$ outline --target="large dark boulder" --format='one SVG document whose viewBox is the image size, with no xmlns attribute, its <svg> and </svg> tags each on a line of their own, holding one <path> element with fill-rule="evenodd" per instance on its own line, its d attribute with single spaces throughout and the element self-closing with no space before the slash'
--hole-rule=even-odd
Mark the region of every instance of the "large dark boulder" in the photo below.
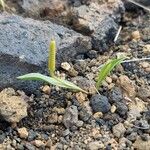
<svg viewBox="0 0 150 150">
<path fill-rule="evenodd" d="M 73 12 L 73 26 L 75 30 L 84 34 L 85 35 L 89 35 L 92 39 L 92 43 L 93 49 L 97 50 L 98 51 L 103 52 L 106 50 L 108 50 L 108 47 L 112 44 L 117 32 L 119 28 L 119 26 L 118 25 L 121 20 L 121 17 L 124 12 L 124 6 L 122 1 L 120 0 L 116 0 L 108 2 L 109 1 L 102 1 L 94 0 L 89 2 L 89 5 L 82 5 L 78 7 L 74 7 Z"/>
<path fill-rule="evenodd" d="M 93 49 L 97 50 L 98 51 L 103 52 L 108 49 L 108 46 L 113 43 L 113 41 L 119 28 L 118 24 L 120 23 L 121 17 L 124 12 L 124 6 L 122 1 L 120 0 L 107 1 L 101 0 L 47 0 L 20 0 L 23 2 L 18 5 L 24 10 L 25 14 L 25 15 L 34 17 L 38 18 L 38 16 L 40 16 L 48 18 L 51 20 L 60 24 L 65 24 L 63 25 L 69 24 L 75 30 L 85 35 L 91 36 Z"/>
<path fill-rule="evenodd" d="M 24 89 L 28 91 L 32 91 L 33 89 L 37 89 L 37 84 L 32 84 L 36 82 L 23 82 L 16 80 L 16 77 L 23 74 L 32 72 L 36 72 L 47 73 L 47 63 L 49 43 L 51 38 L 55 37 L 58 46 L 57 57 L 57 62 L 58 64 L 63 61 L 72 61 L 80 54 L 88 52 L 91 48 L 91 42 L 90 38 L 81 35 L 72 30 L 70 30 L 62 26 L 57 25 L 52 23 L 48 21 L 44 22 L 31 19 L 27 18 L 26 19 L 15 15 L 4 14 L 0 14 L 0 87 L 1 89 L 5 87 L 12 86 L 16 88 Z"/>
</svg>

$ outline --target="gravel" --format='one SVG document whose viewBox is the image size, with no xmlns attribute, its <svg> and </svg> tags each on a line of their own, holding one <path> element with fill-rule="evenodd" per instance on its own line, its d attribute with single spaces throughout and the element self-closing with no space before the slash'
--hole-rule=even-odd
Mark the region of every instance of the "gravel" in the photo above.
<svg viewBox="0 0 150 150">
<path fill-rule="evenodd" d="M 108 98 L 107 97 L 102 95 L 96 94 L 97 95 L 93 95 L 90 100 L 90 102 L 93 112 L 97 112 L 108 113 L 106 112 L 110 111 L 111 106 L 109 102 L 108 103 Z"/>
</svg>

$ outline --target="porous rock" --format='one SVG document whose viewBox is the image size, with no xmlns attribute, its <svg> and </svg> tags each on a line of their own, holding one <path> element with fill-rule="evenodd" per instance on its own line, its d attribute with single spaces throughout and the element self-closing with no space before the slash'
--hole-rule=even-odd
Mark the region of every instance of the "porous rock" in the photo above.
<svg viewBox="0 0 150 150">
<path fill-rule="evenodd" d="M 93 95 L 90 100 L 90 103 L 93 111 L 95 112 L 99 112 L 106 113 L 110 111 L 111 107 L 110 103 L 108 102 L 108 98 L 107 97 L 102 95 L 96 94 L 97 95 Z"/>
<path fill-rule="evenodd" d="M 132 80 L 129 79 L 128 76 L 125 75 L 121 75 L 118 80 L 118 84 L 119 83 L 121 87 L 128 96 L 132 98 L 133 97 L 135 97 L 136 93 L 136 87 Z"/>
<path fill-rule="evenodd" d="M 23 118 L 27 116 L 27 104 L 24 100 L 23 97 L 16 95 L 15 91 L 13 89 L 9 88 L 8 89 L 4 89 L 4 90 L 0 92 L 0 116 L 5 120 L 11 123 L 15 123 L 20 121 Z"/>
<path fill-rule="evenodd" d="M 17 130 L 20 137 L 21 138 L 27 138 L 29 133 L 28 132 L 26 128 L 25 127 L 21 127 L 23 128 L 20 128 Z"/>
<path fill-rule="evenodd" d="M 18 3 L 25 12 L 27 15 L 31 16 L 35 16 L 35 17 L 43 14 L 46 13 L 52 17 L 56 17 L 58 14 L 62 13 L 65 9 L 65 7 L 67 3 L 66 2 L 68 1 L 64 0 L 41 0 L 43 1 L 39 0 L 22 0 L 22 1 Z"/>
<path fill-rule="evenodd" d="M 127 0 L 123 1 L 125 5 L 125 7 L 127 10 L 134 11 L 139 9 L 140 7 L 137 5 Z M 141 5 L 148 7 L 150 7 L 150 1 L 148 0 L 132 0 L 132 1 L 140 4 Z"/>
<path fill-rule="evenodd" d="M 126 130 L 123 124 L 121 123 L 116 124 L 118 125 L 113 126 L 113 127 L 112 131 L 113 129 L 113 134 L 117 137 L 119 138 L 124 135 L 124 134 Z"/>
<path fill-rule="evenodd" d="M 116 103 L 122 101 L 123 101 L 123 95 L 121 89 L 119 87 L 115 87 L 110 91 L 109 95 L 109 99 L 110 103 Z"/>
<path fill-rule="evenodd" d="M 120 21 L 122 13 L 124 13 L 124 6 L 122 1 L 120 0 L 107 1 L 91 0 L 42 0 L 44 1 L 38 0 L 21 0 L 23 1 L 22 2 L 18 4 L 24 9 L 26 15 L 36 17 L 40 16 L 47 17 L 58 22 L 60 24 L 72 24 L 74 29 L 82 33 L 87 35 L 91 35 L 92 38 L 93 48 L 97 50 L 102 52 L 108 48 L 108 44 L 111 44 L 117 32 L 118 28 L 118 24 Z"/>
<path fill-rule="evenodd" d="M 24 89 L 28 91 L 32 91 L 36 89 L 38 84 L 35 82 L 25 82 L 21 82 L 16 79 L 17 76 L 22 75 L 26 73 L 36 72 L 45 73 L 47 72 L 47 61 L 48 55 L 49 41 L 54 36 L 58 46 L 57 57 L 57 62 L 58 64 L 62 62 L 74 60 L 78 54 L 85 53 L 91 49 L 91 45 L 90 38 L 81 35 L 72 30 L 70 30 L 62 26 L 57 25 L 50 22 L 49 21 L 43 22 L 27 18 L 26 19 L 15 15 L 4 14 L 0 14 L 0 36 L 1 34 L 0 43 L 0 79 L 1 77 L 0 84 L 0 89 L 8 86 L 12 86 L 16 88 Z"/>
<path fill-rule="evenodd" d="M 149 150 L 150 146 L 150 140 L 146 141 L 143 141 L 139 136 L 135 142 L 134 142 L 133 146 L 135 149 L 142 150 Z"/>
<path fill-rule="evenodd" d="M 92 38 L 92 44 L 93 48 L 101 52 L 107 49 L 109 44 L 111 44 L 117 32 L 118 28 L 118 22 L 119 22 L 121 18 L 121 14 L 124 13 L 124 7 L 122 1 L 118 0 L 113 0 L 115 1 L 109 1 L 111 2 L 105 1 L 89 2 L 89 5 L 82 5 L 78 7 L 74 7 L 73 12 L 73 23 L 74 29 L 83 33 L 83 34 L 90 35 Z"/>
<path fill-rule="evenodd" d="M 71 129 L 70 128 L 77 125 L 78 121 L 78 110 L 76 106 L 73 105 L 67 108 L 63 118 L 63 123 L 67 129 Z"/>
</svg>

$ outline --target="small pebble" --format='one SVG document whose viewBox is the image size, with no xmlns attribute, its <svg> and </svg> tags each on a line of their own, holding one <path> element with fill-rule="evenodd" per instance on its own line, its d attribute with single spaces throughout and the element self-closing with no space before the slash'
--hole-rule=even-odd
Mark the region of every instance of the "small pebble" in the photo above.
<svg viewBox="0 0 150 150">
<path fill-rule="evenodd" d="M 81 92 L 77 93 L 76 94 L 76 98 L 79 102 L 81 105 L 86 99 L 87 95 Z"/>
<path fill-rule="evenodd" d="M 51 91 L 51 90 L 50 86 L 46 85 L 42 87 L 42 90 L 45 94 L 50 95 Z"/>
<path fill-rule="evenodd" d="M 52 124 L 57 123 L 58 119 L 58 115 L 55 113 L 51 114 L 50 114 L 48 118 L 47 122 Z"/>
<path fill-rule="evenodd" d="M 115 113 L 115 112 L 117 108 L 115 105 L 112 105 L 111 108 L 111 113 Z"/>
<path fill-rule="evenodd" d="M 106 77 L 106 82 L 109 84 L 113 83 L 112 82 L 112 78 L 110 77 Z"/>
<path fill-rule="evenodd" d="M 143 69 L 144 67 L 144 69 L 149 67 L 150 65 L 148 62 L 142 62 L 141 65 Z"/>
<path fill-rule="evenodd" d="M 148 45 L 144 45 L 143 50 L 144 53 L 146 54 L 150 54 L 150 44 L 146 44 Z"/>
<path fill-rule="evenodd" d="M 25 138 L 27 138 L 29 134 L 26 128 L 24 127 L 22 128 L 20 128 L 17 130 L 20 137 L 21 138 L 27 139 Z"/>
<path fill-rule="evenodd" d="M 61 68 L 67 71 L 69 71 L 71 67 L 69 63 L 68 62 L 65 62 L 61 63 Z"/>
<path fill-rule="evenodd" d="M 45 143 L 43 141 L 39 140 L 36 140 L 33 142 L 35 146 L 39 148 L 40 147 L 45 146 Z"/>
<path fill-rule="evenodd" d="M 53 112 L 55 112 L 59 114 L 59 115 L 63 115 L 65 113 L 65 109 L 64 108 L 60 108 L 54 107 L 53 110 Z"/>
<path fill-rule="evenodd" d="M 113 129 L 113 134 L 117 137 L 119 138 L 123 136 L 126 130 L 123 124 L 121 123 L 116 124 L 118 125 L 113 126 L 113 127 L 112 131 Z"/>
<path fill-rule="evenodd" d="M 133 32 L 132 33 L 131 35 L 132 39 L 139 40 L 141 38 L 140 33 L 138 30 Z"/>
<path fill-rule="evenodd" d="M 101 112 L 98 112 L 94 113 L 93 117 L 96 119 L 98 119 L 103 117 L 103 113 Z"/>
</svg>

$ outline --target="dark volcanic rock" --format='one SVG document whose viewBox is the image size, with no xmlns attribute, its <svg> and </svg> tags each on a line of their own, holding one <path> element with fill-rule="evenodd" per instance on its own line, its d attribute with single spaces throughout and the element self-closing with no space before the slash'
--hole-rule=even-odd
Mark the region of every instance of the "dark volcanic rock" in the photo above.
<svg viewBox="0 0 150 150">
<path fill-rule="evenodd" d="M 128 109 L 127 105 L 123 102 L 118 102 L 115 104 L 117 108 L 116 112 L 120 115 L 123 116 L 125 116 L 128 111 Z"/>
<path fill-rule="evenodd" d="M 102 95 L 97 94 L 92 96 L 90 101 L 92 109 L 93 109 L 94 113 L 97 112 L 107 113 L 110 109 L 111 107 L 110 103 L 108 102 L 108 98 L 107 97 Z"/>
<path fill-rule="evenodd" d="M 21 2 L 18 2 L 18 3 L 27 15 L 32 16 L 38 16 L 46 14 L 52 16 L 50 17 L 55 17 L 59 14 L 64 11 L 66 4 L 67 6 L 67 1 L 65 0 L 41 0 L 43 1 L 39 0 L 21 0 Z"/>
<path fill-rule="evenodd" d="M 16 80 L 16 77 L 23 74 L 33 72 L 38 72 L 45 73 L 47 69 L 47 62 L 49 43 L 50 39 L 54 36 L 57 42 L 58 47 L 57 56 L 57 62 L 59 63 L 63 61 L 70 61 L 74 60 L 77 55 L 88 52 L 91 47 L 91 43 L 89 38 L 75 32 L 66 28 L 52 23 L 48 21 L 46 22 L 42 22 L 31 19 L 25 19 L 19 16 L 2 14 L 0 16 L 0 61 L 0 88 L 5 88 L 3 87 L 11 86 L 22 89 L 26 89 L 30 91 L 37 88 L 37 84 L 30 84 L 31 82 L 21 82 Z"/>
<path fill-rule="evenodd" d="M 125 6 L 125 7 L 127 10 L 131 10 L 134 11 L 138 8 L 141 8 L 135 4 L 134 4 L 131 2 L 127 0 L 125 2 L 124 0 Z M 150 1 L 148 0 L 132 0 L 132 1 L 140 4 L 147 7 L 150 7 Z"/>
<path fill-rule="evenodd" d="M 72 14 L 74 15 L 73 19 L 73 23 L 74 29 L 83 33 L 84 34 L 89 35 L 93 38 L 92 39 L 93 48 L 101 52 L 104 50 L 106 50 L 108 48 L 108 44 L 111 44 L 117 32 L 118 28 L 118 22 L 119 22 L 121 18 L 121 14 L 124 12 L 124 8 L 123 4 L 120 0 L 116 0 L 112 2 L 97 2 L 93 3 L 92 0 L 89 5 L 82 5 L 79 7 L 74 7 L 73 12 Z"/>
<path fill-rule="evenodd" d="M 118 87 L 114 87 L 111 91 L 109 95 L 109 99 L 110 103 L 114 103 L 119 102 L 123 100 L 123 95 L 121 89 Z"/>
<path fill-rule="evenodd" d="M 87 35 L 91 35 L 92 38 L 93 48 L 97 50 L 102 52 L 102 51 L 107 49 L 109 44 L 111 44 L 117 32 L 118 28 L 118 24 L 120 21 L 122 13 L 124 13 L 124 6 L 122 1 L 120 0 L 107 1 L 93 0 L 42 0 L 44 1 L 38 0 L 22 0 L 22 2 L 18 3 L 25 12 L 27 16 L 39 17 L 39 16 L 48 18 L 53 21 L 66 25 L 66 24 L 73 25 L 73 28 L 78 31 L 82 33 Z"/>
</svg>

